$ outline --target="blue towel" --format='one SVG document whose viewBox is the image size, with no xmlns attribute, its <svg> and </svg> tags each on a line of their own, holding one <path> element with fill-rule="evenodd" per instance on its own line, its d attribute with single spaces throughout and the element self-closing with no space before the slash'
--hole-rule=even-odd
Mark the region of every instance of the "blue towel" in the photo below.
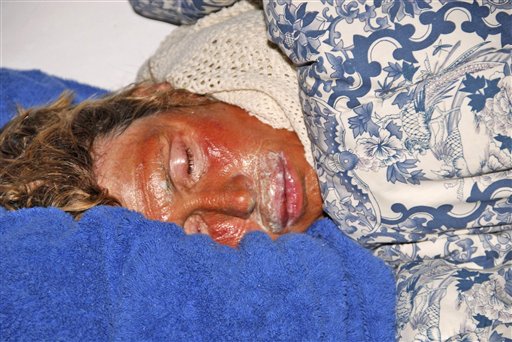
<svg viewBox="0 0 512 342">
<path fill-rule="evenodd" d="M 71 90 L 75 92 L 75 103 L 82 101 L 88 98 L 92 98 L 106 94 L 105 90 L 73 81 L 59 78 L 46 74 L 38 70 L 29 70 L 23 71 L 4 68 L 0 68 L 0 128 L 3 127 L 15 112 L 18 105 L 27 108 L 40 105 L 44 105 L 57 99 L 60 94 L 65 90 Z"/>
<path fill-rule="evenodd" d="M 222 246 L 203 235 L 186 236 L 177 225 L 147 219 L 127 209 L 101 206 L 88 210 L 78 222 L 62 211 L 54 208 L 34 208 L 8 212 L 0 207 L 0 340 L 103 341 L 159 341 L 394 341 L 394 318 L 395 288 L 392 273 L 382 262 L 341 233 L 331 220 L 325 219 L 318 221 L 304 234 L 290 234 L 273 241 L 261 232 L 250 233 L 242 241 L 238 249 Z M 16 72 L 3 69 L 0 73 L 9 72 L 12 79 Z"/>
</svg>

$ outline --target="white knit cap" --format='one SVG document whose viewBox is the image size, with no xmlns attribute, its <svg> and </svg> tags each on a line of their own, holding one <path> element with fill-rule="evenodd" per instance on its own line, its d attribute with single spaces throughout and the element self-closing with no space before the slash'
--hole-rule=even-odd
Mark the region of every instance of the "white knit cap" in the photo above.
<svg viewBox="0 0 512 342">
<path fill-rule="evenodd" d="M 147 80 L 168 82 L 177 88 L 182 88 L 198 94 L 208 94 L 224 102 L 239 106 L 265 123 L 275 128 L 282 128 L 295 131 L 304 145 L 306 159 L 313 166 L 311 146 L 305 126 L 299 99 L 296 70 L 281 53 L 278 49 L 269 44 L 266 37 L 266 28 L 262 11 L 246 1 L 242 1 L 230 7 L 209 15 L 193 25 L 176 27 L 163 42 L 155 53 L 140 69 L 137 78 L 138 82 Z"/>
</svg>

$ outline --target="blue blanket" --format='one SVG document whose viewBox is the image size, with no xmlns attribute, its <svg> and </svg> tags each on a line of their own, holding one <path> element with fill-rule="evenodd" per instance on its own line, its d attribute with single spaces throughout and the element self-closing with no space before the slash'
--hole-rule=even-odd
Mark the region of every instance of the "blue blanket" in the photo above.
<svg viewBox="0 0 512 342">
<path fill-rule="evenodd" d="M 34 208 L 9 212 L 0 208 L 0 340 L 92 340 L 247 341 L 394 341 L 394 281 L 390 270 L 380 261 L 349 239 L 328 219 L 318 221 L 304 234 L 291 234 L 274 241 L 261 232 L 248 233 L 237 250 L 219 245 L 204 235 L 187 236 L 177 225 L 149 220 L 124 208 L 97 207 L 85 213 L 81 220 L 76 221 L 69 215 L 55 208 Z M 58 84 L 54 92 L 45 89 L 46 95 L 38 98 L 41 104 L 54 98 L 61 90 L 62 81 L 38 72 L 30 72 L 36 88 L 50 88 Z M 32 83 L 26 81 L 27 73 L 1 69 L 2 87 L 7 74 L 10 82 L 20 82 L 29 87 Z M 25 99 L 20 93 L 38 97 L 27 90 L 21 89 L 14 97 L 19 104 L 35 104 L 31 98 Z M 104 92 L 87 86 L 85 95 L 78 87 L 79 96 L 87 96 Z M 6 106 L 13 98 L 7 98 L 1 93 L 2 120 Z"/>
<path fill-rule="evenodd" d="M 26 108 L 46 104 L 58 98 L 61 93 L 66 90 L 72 90 L 75 94 L 75 102 L 79 102 L 85 99 L 100 96 L 107 93 L 105 90 L 95 87 L 79 83 L 75 81 L 63 79 L 46 74 L 38 70 L 29 70 L 23 71 L 4 68 L 0 68 L 0 127 L 2 127 L 9 121 L 19 104 Z"/>
</svg>

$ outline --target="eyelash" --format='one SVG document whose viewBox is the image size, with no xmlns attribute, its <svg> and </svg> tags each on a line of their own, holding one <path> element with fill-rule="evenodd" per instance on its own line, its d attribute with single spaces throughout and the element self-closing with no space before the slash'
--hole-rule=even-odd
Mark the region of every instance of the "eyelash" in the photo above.
<svg viewBox="0 0 512 342">
<path fill-rule="evenodd" d="M 194 160 L 193 155 L 191 149 L 187 147 L 185 150 L 187 158 L 187 162 L 188 166 L 187 171 L 189 175 L 193 175 L 194 169 Z"/>
</svg>

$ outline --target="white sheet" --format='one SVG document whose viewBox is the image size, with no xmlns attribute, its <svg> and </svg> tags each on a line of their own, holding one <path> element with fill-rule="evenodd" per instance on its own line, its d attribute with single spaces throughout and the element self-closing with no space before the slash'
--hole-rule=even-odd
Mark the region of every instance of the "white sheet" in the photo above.
<svg viewBox="0 0 512 342">
<path fill-rule="evenodd" d="M 164 38 L 175 26 L 144 18 L 134 13 L 127 0 L 105 1 L 78 1 L 74 0 L 62 1 L 42 1 L 0 0 L 1 21 L 0 26 L 1 37 L 0 66 L 18 69 L 40 69 L 48 73 L 113 90 L 133 82 L 136 72 L 141 64 L 153 53 Z"/>
</svg>

